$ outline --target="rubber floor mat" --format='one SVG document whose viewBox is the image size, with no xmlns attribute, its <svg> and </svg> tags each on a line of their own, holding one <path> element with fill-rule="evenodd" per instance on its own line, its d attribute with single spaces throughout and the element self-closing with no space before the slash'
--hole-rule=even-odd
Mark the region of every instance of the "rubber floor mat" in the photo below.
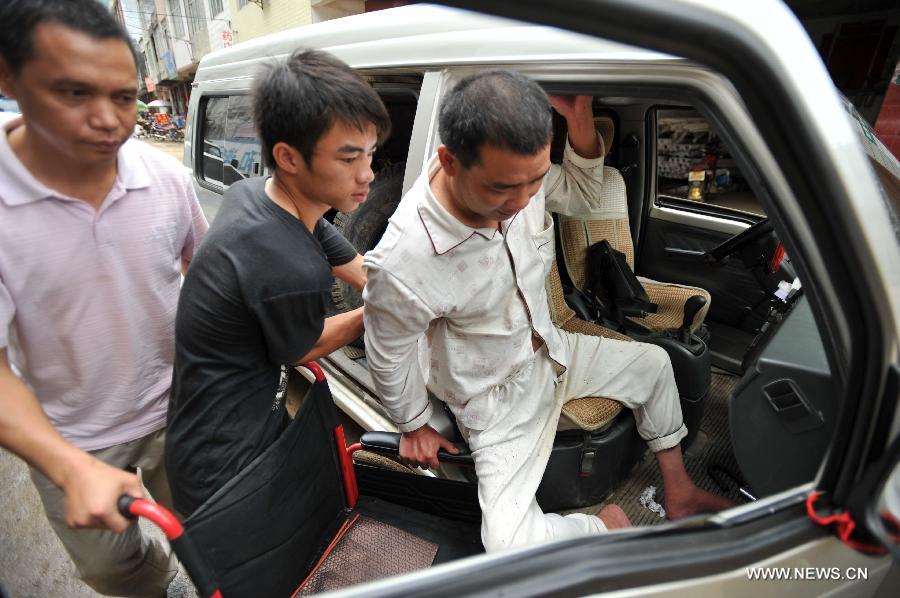
<svg viewBox="0 0 900 598">
<path fill-rule="evenodd" d="M 364 516 L 359 516 L 345 529 L 294 596 L 307 596 L 429 567 L 436 556 L 438 545 L 383 522 Z"/>
<path fill-rule="evenodd" d="M 707 473 L 712 465 L 739 476 L 740 472 L 731 446 L 728 413 L 728 404 L 739 377 L 713 371 L 711 383 L 710 394 L 700 427 L 706 438 L 706 446 L 696 455 L 690 450 L 684 459 L 686 469 L 690 476 L 700 488 L 725 496 L 740 504 L 747 500 L 739 494 L 737 484 L 729 483 L 723 488 Z M 611 503 L 617 504 L 625 511 L 634 526 L 658 525 L 667 522 L 649 507 L 653 502 L 664 504 L 664 489 L 656 460 L 652 453 L 647 451 L 625 482 L 614 490 L 608 498 L 601 504 L 565 512 L 579 512 L 596 513 L 604 506 Z M 655 486 L 655 492 L 650 496 L 648 490 Z M 642 503 L 641 498 L 652 498 Z"/>
</svg>

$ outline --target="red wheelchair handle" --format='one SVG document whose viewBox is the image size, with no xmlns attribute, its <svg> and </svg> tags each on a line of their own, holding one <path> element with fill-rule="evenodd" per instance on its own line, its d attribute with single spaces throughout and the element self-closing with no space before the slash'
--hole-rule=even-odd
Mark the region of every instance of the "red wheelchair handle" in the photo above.
<svg viewBox="0 0 900 598">
<path fill-rule="evenodd" d="M 145 499 L 135 498 L 124 494 L 118 500 L 118 508 L 120 513 L 127 518 L 134 519 L 140 516 L 146 518 L 158 526 L 164 533 L 170 542 L 179 538 L 184 532 L 183 526 L 172 513 L 160 505 Z"/>
<path fill-rule="evenodd" d="M 320 366 L 314 360 L 309 362 L 300 364 L 300 366 L 305 368 L 312 372 L 315 378 L 316 382 L 321 382 L 325 380 L 325 376 L 324 372 Z"/>
<path fill-rule="evenodd" d="M 178 557 L 195 586 L 200 596 L 211 598 L 222 598 L 221 592 L 205 564 L 199 552 L 184 532 L 184 528 L 175 516 L 167 509 L 156 503 L 145 499 L 122 495 L 117 502 L 118 511 L 126 518 L 135 519 L 140 516 L 146 518 L 158 526 L 165 534 L 172 548 Z"/>
</svg>

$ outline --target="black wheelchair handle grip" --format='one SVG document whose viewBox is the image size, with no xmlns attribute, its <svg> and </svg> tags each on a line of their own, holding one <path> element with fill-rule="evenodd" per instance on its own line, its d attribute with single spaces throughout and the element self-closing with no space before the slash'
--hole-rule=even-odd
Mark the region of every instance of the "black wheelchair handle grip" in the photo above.
<svg viewBox="0 0 900 598">
<path fill-rule="evenodd" d="M 365 432 L 360 439 L 361 449 L 376 453 L 398 457 L 400 452 L 400 443 L 401 433 L 379 431 Z M 474 466 L 474 461 L 468 446 L 463 443 L 455 442 L 454 444 L 460 452 L 456 455 L 441 448 L 438 453 L 439 461 L 452 464 Z"/>
<path fill-rule="evenodd" d="M 120 514 L 127 519 L 136 519 L 137 515 L 131 512 L 131 506 L 136 499 L 134 497 L 127 495 L 121 495 L 117 501 L 117 507 Z"/>
</svg>

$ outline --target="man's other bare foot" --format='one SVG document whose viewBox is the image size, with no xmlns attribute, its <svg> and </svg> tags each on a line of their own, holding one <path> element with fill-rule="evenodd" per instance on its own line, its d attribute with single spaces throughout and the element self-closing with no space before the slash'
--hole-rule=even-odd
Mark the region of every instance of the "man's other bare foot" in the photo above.
<svg viewBox="0 0 900 598">
<path fill-rule="evenodd" d="M 609 504 L 599 511 L 596 515 L 604 524 L 608 530 L 627 528 L 632 526 L 628 517 L 620 507 L 614 504 Z"/>
<path fill-rule="evenodd" d="M 664 500 L 667 519 L 674 520 L 702 513 L 715 513 L 732 507 L 736 504 L 727 498 L 716 495 L 701 489 L 692 484 L 689 488 L 671 490 L 666 487 Z"/>
</svg>

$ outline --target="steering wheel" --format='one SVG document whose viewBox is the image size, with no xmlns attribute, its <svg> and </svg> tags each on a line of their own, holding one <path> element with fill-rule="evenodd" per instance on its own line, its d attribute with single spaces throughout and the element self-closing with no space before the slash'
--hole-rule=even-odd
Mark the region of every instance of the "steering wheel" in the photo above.
<svg viewBox="0 0 900 598">
<path fill-rule="evenodd" d="M 774 228 L 768 218 L 764 218 L 748 228 L 726 240 L 705 254 L 704 260 L 710 263 L 717 263 L 751 243 L 773 232 Z"/>
</svg>

